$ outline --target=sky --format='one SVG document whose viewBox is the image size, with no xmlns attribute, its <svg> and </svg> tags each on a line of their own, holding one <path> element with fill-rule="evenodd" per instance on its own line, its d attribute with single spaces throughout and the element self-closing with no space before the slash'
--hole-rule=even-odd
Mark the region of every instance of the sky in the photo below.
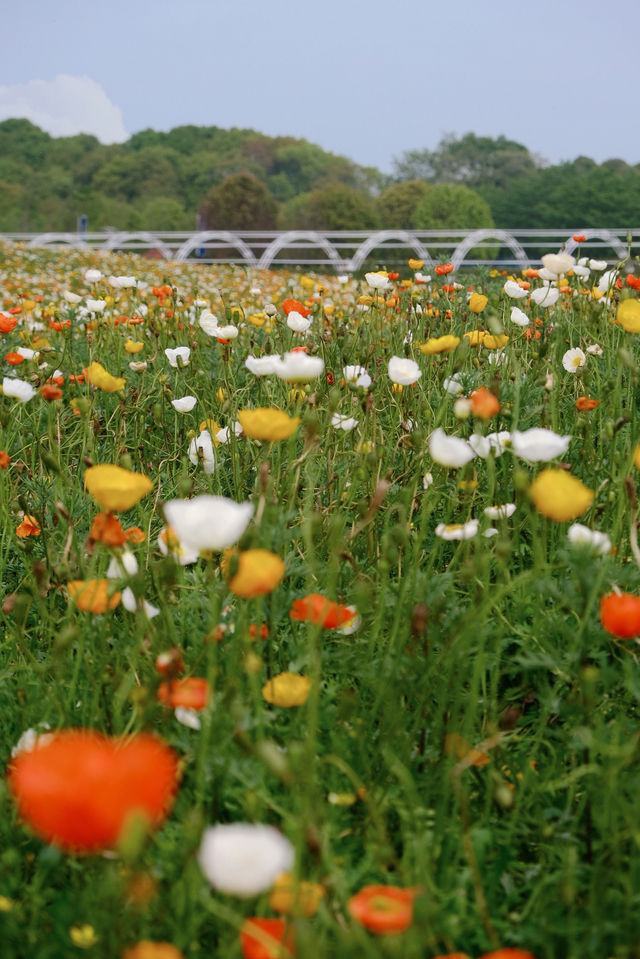
<svg viewBox="0 0 640 959">
<path fill-rule="evenodd" d="M 391 172 L 394 158 L 412 149 L 435 149 L 444 135 L 508 136 L 551 164 L 587 155 L 600 162 L 613 157 L 640 163 L 640 125 L 637 118 L 637 49 L 639 0 L 621 0 L 610 6 L 600 0 L 539 0 L 535 5 L 516 0 L 324 0 L 320 3 L 289 0 L 29 0 L 17 5 L 6 0 L 0 37 L 0 119 L 25 116 L 55 136 L 92 133 L 105 143 L 119 142 L 147 127 L 163 130 L 186 124 L 254 129 L 266 134 L 301 137 L 362 164 Z"/>
</svg>

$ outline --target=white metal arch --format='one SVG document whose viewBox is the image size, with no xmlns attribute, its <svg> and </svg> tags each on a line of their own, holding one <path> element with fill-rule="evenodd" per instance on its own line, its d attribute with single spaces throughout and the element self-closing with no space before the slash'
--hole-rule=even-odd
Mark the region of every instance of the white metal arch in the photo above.
<svg viewBox="0 0 640 959">
<path fill-rule="evenodd" d="M 63 245 L 80 246 L 86 245 L 79 237 L 77 233 L 44 233 L 32 238 L 26 245 L 31 248 L 36 247 L 43 247 Z"/>
<path fill-rule="evenodd" d="M 137 241 L 140 240 L 149 245 L 149 248 L 156 249 L 161 252 L 164 259 L 169 260 L 173 259 L 173 254 L 171 248 L 155 235 L 152 233 L 144 231 L 136 231 L 132 232 L 121 231 L 110 233 L 108 238 L 101 248 L 107 251 L 111 251 L 128 247 Z"/>
<path fill-rule="evenodd" d="M 616 234 L 609 230 L 599 229 L 589 229 L 582 231 L 577 231 L 568 239 L 560 250 L 570 254 L 578 247 L 579 242 L 573 239 L 574 235 L 584 236 L 585 240 L 598 239 L 610 244 L 620 259 L 625 259 L 627 255 L 627 248 Z"/>
<path fill-rule="evenodd" d="M 260 269 L 268 269 L 279 252 L 294 242 L 303 240 L 321 248 L 325 252 L 337 270 L 347 270 L 351 268 L 345 263 L 327 238 L 317 231 L 288 231 L 275 238 L 264 251 L 257 265 Z"/>
<path fill-rule="evenodd" d="M 238 234 L 227 231 L 202 231 L 193 235 L 178 248 L 174 257 L 177 262 L 184 262 L 195 249 L 203 248 L 209 245 L 213 245 L 212 241 L 217 241 L 218 243 L 235 247 L 241 254 L 247 265 L 252 267 L 256 265 L 256 257 L 251 249 Z"/>
<path fill-rule="evenodd" d="M 372 251 L 390 241 L 397 241 L 408 247 L 416 254 L 416 258 L 424 260 L 429 269 L 434 265 L 428 250 L 417 238 L 412 232 L 399 230 L 385 230 L 374 233 L 359 246 L 351 260 L 347 265 L 349 271 L 355 271 L 359 269 Z"/>
<path fill-rule="evenodd" d="M 488 229 L 478 229 L 468 234 L 456 247 L 451 256 L 451 260 L 457 268 L 464 260 L 469 252 L 486 240 L 491 239 L 498 240 L 512 251 L 515 259 L 524 264 L 528 261 L 527 254 L 522 246 L 510 232 L 502 230 Z"/>
</svg>

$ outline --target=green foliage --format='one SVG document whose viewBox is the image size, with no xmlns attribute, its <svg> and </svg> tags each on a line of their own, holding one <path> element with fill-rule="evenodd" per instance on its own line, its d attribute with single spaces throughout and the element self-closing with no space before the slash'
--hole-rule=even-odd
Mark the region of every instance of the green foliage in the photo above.
<svg viewBox="0 0 640 959">
<path fill-rule="evenodd" d="M 536 161 L 524 145 L 501 136 L 496 139 L 488 137 L 479 137 L 471 132 L 459 138 L 453 134 L 445 135 L 435 151 L 421 150 L 409 151 L 395 161 L 396 175 L 403 180 L 417 178 L 439 183 L 461 183 L 471 187 L 489 186 L 504 187 L 513 179 L 533 172 L 536 168 Z"/>
<path fill-rule="evenodd" d="M 415 228 L 428 230 L 447 229 L 455 230 L 488 228 L 494 225 L 489 206 L 478 193 L 463 185 L 442 184 L 427 185 L 423 196 L 415 208 L 412 220 Z"/>
<path fill-rule="evenodd" d="M 207 195 L 202 210 L 202 214 L 206 228 L 225 230 L 270 230 L 275 227 L 277 206 L 275 201 L 264 184 L 251 174 L 245 172 L 229 175 L 217 186 L 213 187 Z"/>
<path fill-rule="evenodd" d="M 413 179 L 391 185 L 382 192 L 377 202 L 382 228 L 409 230 L 414 226 L 414 218 L 418 205 L 430 188 L 424 179 Z"/>
<path fill-rule="evenodd" d="M 379 225 L 379 218 L 373 201 L 351 187 L 338 183 L 331 183 L 323 187 L 297 197 L 283 208 L 279 223 L 282 229 L 355 230 L 376 229 Z"/>
</svg>

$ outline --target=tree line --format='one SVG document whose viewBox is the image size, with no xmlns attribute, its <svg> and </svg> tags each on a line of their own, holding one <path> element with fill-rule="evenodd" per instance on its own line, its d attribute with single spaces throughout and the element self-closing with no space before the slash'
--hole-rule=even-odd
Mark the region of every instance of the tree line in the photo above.
<svg viewBox="0 0 640 959">
<path fill-rule="evenodd" d="M 24 118 L 0 121 L 0 232 L 75 231 L 79 215 L 87 215 L 90 229 L 192 230 L 199 228 L 233 230 L 317 229 L 321 230 L 527 228 L 635 227 L 640 201 L 640 167 L 615 158 L 600 164 L 586 157 L 550 166 L 517 141 L 466 134 L 445 136 L 435 150 L 411 150 L 395 159 L 391 176 L 360 165 L 303 140 L 290 137 L 269 137 L 252 130 L 181 126 L 164 133 L 148 129 L 132 135 L 124 144 L 105 145 L 87 134 L 54 138 Z"/>
</svg>

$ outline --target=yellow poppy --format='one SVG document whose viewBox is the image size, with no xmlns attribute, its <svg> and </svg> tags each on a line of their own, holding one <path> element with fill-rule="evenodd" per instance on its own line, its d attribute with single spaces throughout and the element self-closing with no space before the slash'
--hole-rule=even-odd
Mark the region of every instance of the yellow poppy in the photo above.
<svg viewBox="0 0 640 959">
<path fill-rule="evenodd" d="M 635 333 L 640 333 L 640 302 L 636 299 L 625 299 L 619 303 L 617 310 L 617 320 L 626 332 Z"/>
<path fill-rule="evenodd" d="M 246 436 L 256 439 L 271 441 L 276 441 L 289 438 L 299 426 L 300 417 L 289 417 L 286 412 L 273 408 L 258 408 L 251 410 L 242 410 L 238 412 L 238 419 Z"/>
<path fill-rule="evenodd" d="M 153 489 L 153 484 L 151 480 L 142 474 L 133 472 L 112 464 L 102 464 L 86 469 L 84 476 L 85 488 L 94 499 L 106 512 L 123 511 L 129 509 Z"/>
<path fill-rule="evenodd" d="M 469 308 L 473 313 L 478 314 L 484 310 L 488 302 L 488 296 L 474 292 L 473 292 L 470 297 L 468 304 Z"/>
<path fill-rule="evenodd" d="M 484 347 L 488 349 L 500 349 L 505 346 L 509 339 L 508 335 L 504 334 L 499 334 L 495 335 L 489 334 L 485 334 L 482 342 Z"/>
<path fill-rule="evenodd" d="M 286 872 L 277 877 L 270 893 L 268 904 L 273 911 L 282 914 L 308 918 L 314 915 L 325 894 L 325 889 L 321 884 L 296 879 L 291 873 Z"/>
<path fill-rule="evenodd" d="M 243 551 L 231 550 L 225 551 L 221 565 L 226 578 L 231 568 L 237 561 L 237 568 L 228 583 L 230 589 L 235 595 L 248 598 L 264 595 L 272 591 L 280 582 L 284 574 L 285 564 L 281 558 L 267 550 L 258 548 Z"/>
<path fill-rule="evenodd" d="M 582 515 L 590 506 L 594 496 L 594 492 L 583 484 L 580 480 L 571 474 L 561 469 L 546 468 L 539 474 L 531 485 L 529 492 L 536 508 L 541 514 L 551 519 L 562 522 L 574 519 Z"/>
<path fill-rule="evenodd" d="M 460 338 L 450 334 L 435 338 L 430 338 L 424 343 L 419 346 L 420 351 L 425 355 L 431 355 L 450 352 L 456 348 L 460 342 Z"/>
<path fill-rule="evenodd" d="M 279 674 L 265 684 L 262 689 L 262 694 L 265 700 L 273 705 L 288 708 L 304 704 L 310 692 L 311 686 L 311 678 L 290 672 L 284 672 Z"/>
<path fill-rule="evenodd" d="M 125 388 L 126 382 L 124 378 L 112 376 L 99 362 L 93 361 L 86 370 L 86 380 L 91 384 L 107 392 L 116 392 Z"/>
<path fill-rule="evenodd" d="M 130 354 L 136 354 L 140 352 L 144 347 L 144 343 L 131 340 L 132 339 L 127 339 L 125 343 L 125 350 Z"/>
</svg>

